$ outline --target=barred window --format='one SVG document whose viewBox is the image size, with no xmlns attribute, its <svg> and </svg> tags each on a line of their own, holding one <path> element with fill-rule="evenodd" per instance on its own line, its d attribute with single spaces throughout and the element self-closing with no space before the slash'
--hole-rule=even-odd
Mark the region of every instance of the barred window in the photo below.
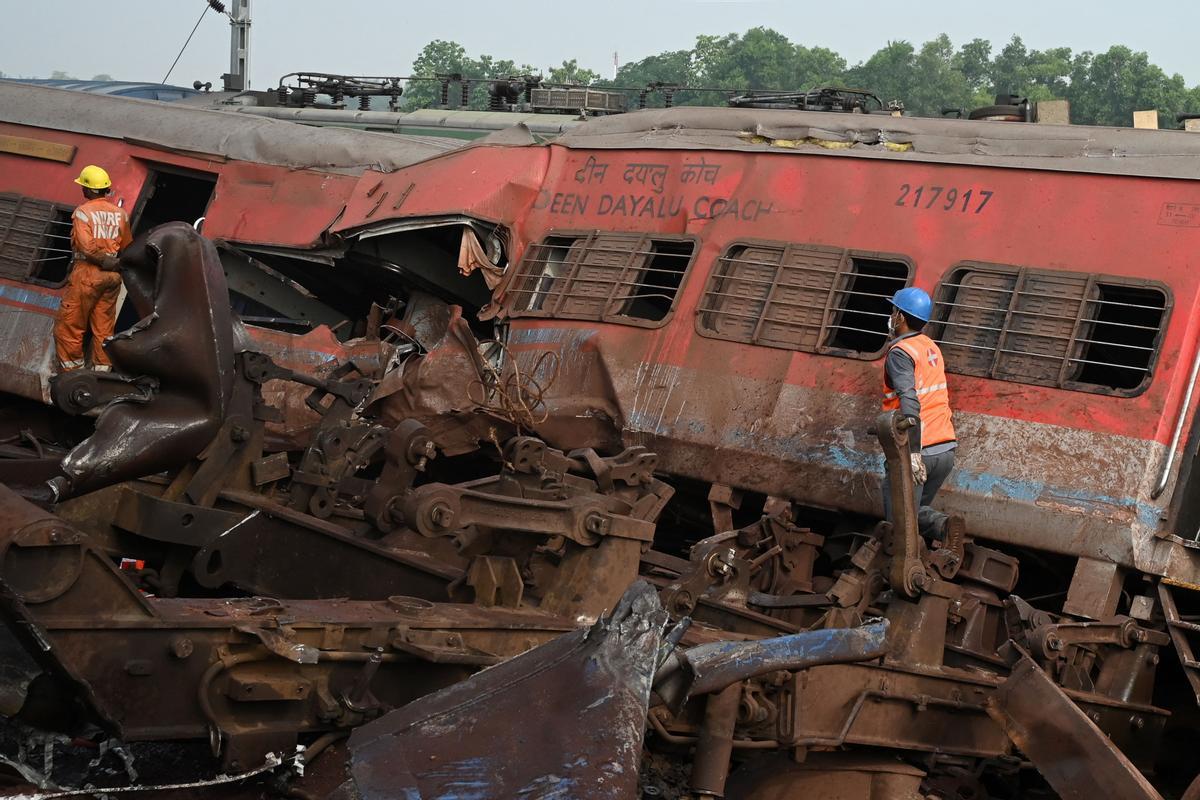
<svg viewBox="0 0 1200 800">
<path fill-rule="evenodd" d="M 65 280 L 71 264 L 71 207 L 10 193 L 0 193 L 0 277 L 51 284 L 58 284 Z"/>
<path fill-rule="evenodd" d="M 509 296 L 509 311 L 512 316 L 537 316 L 612 321 L 646 325 L 661 323 L 673 308 L 684 276 L 692 260 L 696 244 L 691 239 L 649 236 L 645 234 L 593 232 L 588 234 L 550 236 L 532 246 L 522 261 Z"/>
<path fill-rule="evenodd" d="M 1168 294 L 1161 285 L 1115 277 L 991 265 L 971 265 L 955 270 L 939 289 L 931 335 L 940 342 L 949 371 L 1010 381 L 1121 395 L 1137 394 L 1149 381 L 1169 308 Z"/>
<path fill-rule="evenodd" d="M 907 285 L 912 265 L 899 258 L 815 245 L 772 243 L 748 243 L 732 245 L 717 263 L 702 299 L 697 324 L 702 336 L 795 350 L 868 358 L 877 354 L 886 343 L 891 294 Z"/>
</svg>

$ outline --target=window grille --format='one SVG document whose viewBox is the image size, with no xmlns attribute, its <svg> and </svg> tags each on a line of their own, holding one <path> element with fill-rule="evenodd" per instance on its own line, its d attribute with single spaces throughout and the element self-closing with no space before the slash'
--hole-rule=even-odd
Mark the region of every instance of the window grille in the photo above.
<svg viewBox="0 0 1200 800">
<path fill-rule="evenodd" d="M 1113 277 L 989 265 L 974 265 L 954 271 L 938 290 L 932 334 L 939 341 L 949 371 L 1024 383 L 1116 394 L 1134 394 L 1149 380 L 1169 307 L 1167 292 L 1154 285 Z"/>
<path fill-rule="evenodd" d="M 523 260 L 509 295 L 509 311 L 512 316 L 541 316 L 648 324 L 663 322 L 672 309 L 695 249 L 694 241 L 636 234 L 594 232 L 575 236 L 551 236 L 532 246 Z"/>
<path fill-rule="evenodd" d="M 65 279 L 71 263 L 71 208 L 10 193 L 0 193 L 0 277 L 24 281 L 32 279 L 50 283 L 59 283 Z"/>
<path fill-rule="evenodd" d="M 817 245 L 775 244 L 735 244 L 719 259 L 701 302 L 698 324 L 700 334 L 731 341 L 804 351 L 863 357 L 876 355 L 886 343 L 891 294 L 907 285 L 911 269 L 907 262 Z"/>
</svg>

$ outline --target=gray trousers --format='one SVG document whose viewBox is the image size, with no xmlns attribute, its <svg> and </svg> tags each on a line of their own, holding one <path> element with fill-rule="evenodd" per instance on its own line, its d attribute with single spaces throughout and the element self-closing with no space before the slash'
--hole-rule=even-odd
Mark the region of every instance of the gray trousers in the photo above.
<svg viewBox="0 0 1200 800">
<path fill-rule="evenodd" d="M 927 471 L 927 480 L 923 485 L 913 485 L 914 503 L 918 510 L 917 519 L 919 531 L 924 536 L 937 536 L 942 533 L 948 516 L 930 507 L 937 493 L 953 469 L 955 458 L 955 449 L 943 453 L 932 455 L 921 455 Z M 892 522 L 892 514 L 889 479 L 886 470 L 882 486 L 885 518 Z"/>
</svg>

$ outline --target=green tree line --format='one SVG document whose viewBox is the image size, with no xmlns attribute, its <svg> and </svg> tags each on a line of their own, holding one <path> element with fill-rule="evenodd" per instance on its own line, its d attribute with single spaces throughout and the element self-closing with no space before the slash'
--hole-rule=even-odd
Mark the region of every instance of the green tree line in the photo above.
<svg viewBox="0 0 1200 800">
<path fill-rule="evenodd" d="M 594 84 L 600 79 L 599 74 L 579 66 L 576 60 L 564 61 L 560 66 L 542 70 L 527 63 L 518 64 L 511 59 L 496 59 L 489 55 L 470 57 L 461 43 L 435 39 L 424 47 L 413 63 L 411 75 L 432 77 L 441 74 L 459 74 L 467 78 L 494 79 L 526 75 L 541 75 L 545 81 L 555 83 Z M 406 106 L 413 108 L 427 108 L 437 106 L 440 101 L 441 84 L 435 81 L 409 81 L 404 89 Z M 488 107 L 487 84 L 478 83 L 470 87 L 469 104 L 472 109 L 481 110 Z M 449 102 L 456 106 L 460 99 L 458 85 L 451 85 Z"/>
<path fill-rule="evenodd" d="M 775 30 L 758 26 L 742 34 L 700 35 L 691 49 L 663 52 L 621 66 L 612 82 L 572 60 L 546 70 L 485 55 L 471 57 L 458 43 L 436 40 L 426 46 L 414 62 L 411 74 L 459 73 L 471 78 L 499 78 L 528 73 L 541 74 L 546 82 L 639 88 L 658 81 L 694 89 L 675 92 L 676 105 L 722 105 L 729 92 L 698 91 L 694 88 L 795 90 L 834 85 L 864 89 L 877 94 L 884 102 L 901 101 L 909 114 L 939 116 L 944 109 L 969 109 L 993 104 L 996 94 L 1013 94 L 1033 100 L 1069 99 L 1073 123 L 1130 126 L 1133 110 L 1159 110 L 1161 127 L 1175 126 L 1175 113 L 1200 113 L 1200 86 L 1189 87 L 1180 74 L 1170 75 L 1149 60 L 1149 55 L 1117 44 L 1102 52 L 1075 52 L 1070 48 L 1029 49 L 1017 35 L 997 50 L 990 41 L 978 38 L 956 47 L 944 33 L 918 46 L 906 41 L 889 42 L 864 61 L 853 65 L 832 49 L 795 43 Z M 440 86 L 431 82 L 411 82 L 405 91 L 411 108 L 437 105 Z M 487 108 L 486 87 L 472 89 L 471 107 Z M 648 104 L 662 106 L 662 93 L 651 93 Z"/>
</svg>

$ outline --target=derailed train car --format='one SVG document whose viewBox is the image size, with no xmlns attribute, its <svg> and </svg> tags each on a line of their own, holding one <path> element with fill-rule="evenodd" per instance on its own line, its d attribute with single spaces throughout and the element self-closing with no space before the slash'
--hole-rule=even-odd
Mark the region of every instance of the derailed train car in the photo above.
<svg viewBox="0 0 1200 800">
<path fill-rule="evenodd" d="M 937 297 L 933 332 L 946 354 L 963 447 L 945 499 L 947 508 L 972 518 L 972 531 L 989 538 L 1195 582 L 1196 516 L 1188 493 L 1191 419 L 1183 405 L 1193 381 L 1195 288 L 1187 255 L 1195 229 L 1191 138 L 1181 133 L 1025 125 L 1012 126 L 855 116 L 827 117 L 679 110 L 667 114 L 613 118 L 565 135 L 547 150 L 544 180 L 527 214 L 516 221 L 529 248 L 497 296 L 500 313 L 511 319 L 510 347 L 567 353 L 558 403 L 579 402 L 591 436 L 546 433 L 566 446 L 616 437 L 654 447 L 671 473 L 840 510 L 879 515 L 878 491 L 869 477 L 883 474 L 878 448 L 866 432 L 879 398 L 886 297 L 900 287 L 919 284 Z M 352 231 L 368 202 L 354 197 L 339 229 Z M 422 204 L 418 179 L 408 213 L 439 213 Z M 570 399 L 587 379 L 598 403 Z"/>
<path fill-rule="evenodd" d="M 6 613 L 124 741 L 208 737 L 227 768 L 247 769 L 304 735 L 347 729 L 519 652 L 537 675 L 539 643 L 603 614 L 640 573 L 670 617 L 690 691 L 641 664 L 644 712 L 624 742 L 645 740 L 641 784 L 645 790 L 766 798 L 838 784 L 857 797 L 1036 795 L 1038 771 L 1055 792 L 1155 797 L 1143 772 L 1169 791 L 1195 777 L 1168 744 L 1195 719 L 1196 667 L 1188 639 L 1198 563 L 1193 483 L 1197 282 L 1186 256 L 1200 225 L 1194 162 L 1200 142 L 1188 134 L 776 111 L 680 109 L 595 120 L 543 146 L 515 132 L 441 155 L 365 134 L 329 133 L 354 154 L 346 159 L 281 123 L 249 133 L 271 147 L 247 152 L 236 135 L 199 142 L 183 135 L 202 122 L 233 133 L 245 122 L 205 111 L 158 139 L 119 100 L 73 122 L 18 107 L 3 123 L 24 153 L 2 155 L 11 203 L 69 202 L 67 174 L 81 163 L 118 159 L 116 183 L 132 188 L 164 164 L 217 174 L 202 231 L 220 245 L 187 244 L 186 230 L 158 227 L 124 260 L 135 317 L 178 318 L 200 340 L 229 341 L 228 379 L 210 379 L 222 402 L 204 419 L 213 441 L 147 461 L 118 434 L 177 416 L 178 364 L 127 360 L 130 384 L 106 389 L 49 379 L 48 334 L 28 325 L 54 291 L 18 257 L 6 291 L 24 312 L 12 316 L 14 396 L 54 398 L 65 411 L 99 413 L 92 436 L 35 460 L 73 476 L 76 497 L 48 513 L 7 496 Z M 967 518 L 972 540 L 926 550 L 902 501 L 894 524 L 877 526 L 883 469 L 905 483 L 907 438 L 892 418 L 877 419 L 888 296 L 908 284 L 932 290 L 961 446 L 941 503 Z M 370 797 L 383 773 L 431 797 L 469 776 L 500 796 L 523 784 L 442 766 L 475 763 L 448 744 L 433 764 L 383 770 L 396 730 L 410 730 L 434 696 L 365 726 L 351 738 L 351 790 Z M 876 614 L 889 618 L 887 653 L 861 648 L 847 665 L 761 657 L 747 672 L 705 684 L 705 648 L 854 628 Z M 216 299 L 226 279 L 245 321 L 190 320 L 168 282 L 149 279 L 166 268 L 196 271 Z M 341 342 L 326 328 L 294 329 L 360 316 L 360 334 Z M 546 721 L 565 754 L 578 732 L 562 713 Z M 270 278 L 282 290 L 250 307 L 245 290 Z M 148 685 L 161 700 L 153 711 L 124 699 Z M 618 796 L 593 774 L 578 796 Z M 300 358 L 320 338 L 326 358 Z"/>
</svg>

